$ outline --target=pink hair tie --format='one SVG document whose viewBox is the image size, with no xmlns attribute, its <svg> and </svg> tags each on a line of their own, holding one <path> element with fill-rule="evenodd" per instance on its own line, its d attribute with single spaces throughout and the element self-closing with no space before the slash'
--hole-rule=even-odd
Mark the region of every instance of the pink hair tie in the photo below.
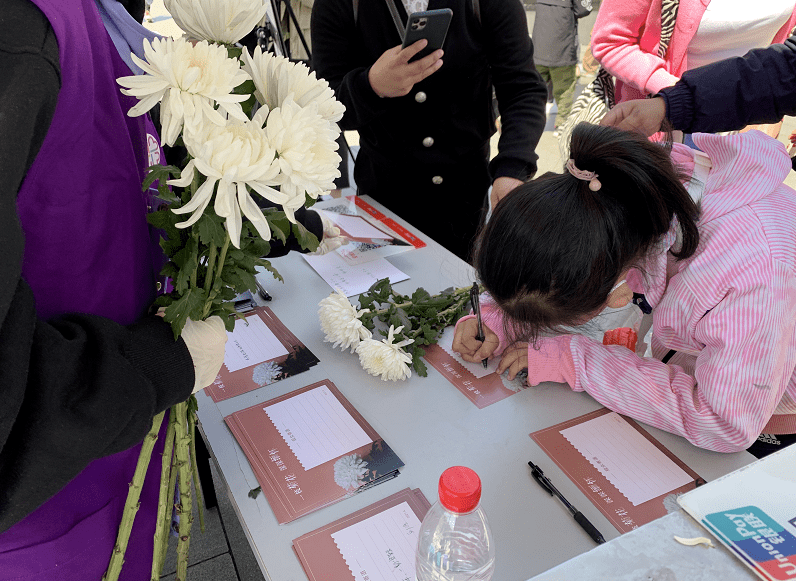
<svg viewBox="0 0 796 581">
<path fill-rule="evenodd" d="M 598 179 L 598 174 L 592 171 L 586 171 L 578 169 L 575 164 L 574 159 L 569 158 L 565 166 L 571 175 L 578 179 L 589 182 L 589 189 L 595 192 L 601 189 L 601 183 Z"/>
</svg>

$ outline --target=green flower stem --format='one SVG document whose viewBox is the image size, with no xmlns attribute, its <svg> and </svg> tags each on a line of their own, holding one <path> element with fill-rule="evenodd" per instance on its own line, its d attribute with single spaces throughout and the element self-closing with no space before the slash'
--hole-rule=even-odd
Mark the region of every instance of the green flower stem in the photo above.
<svg viewBox="0 0 796 581">
<path fill-rule="evenodd" d="M 451 313 L 457 312 L 465 302 L 469 301 L 469 292 L 471 287 L 461 287 L 454 290 L 450 295 L 456 297 L 454 296 L 466 295 L 463 301 L 461 298 L 451 305 L 451 306 L 436 314 L 437 319 L 440 319 Z M 409 300 L 399 303 L 390 303 L 390 306 L 384 309 L 379 309 L 374 312 L 376 316 L 387 313 L 392 307 L 399 308 L 405 308 L 413 305 L 413 300 Z"/>
<path fill-rule="evenodd" d="M 224 244 L 221 249 L 218 259 L 216 271 L 213 278 L 212 291 L 208 294 L 203 313 L 203 319 L 207 318 L 218 291 L 221 287 L 223 283 L 221 276 L 226 259 L 226 256 L 231 240 L 228 232 L 227 232 Z"/>
<path fill-rule="evenodd" d="M 196 415 L 189 407 L 188 418 L 188 431 L 190 438 L 190 462 L 192 471 L 192 475 L 199 517 L 201 533 L 205 533 L 204 509 L 203 494 L 199 478 L 196 451 Z"/>
<path fill-rule="evenodd" d="M 172 468 L 175 434 L 176 416 L 171 412 L 161 464 L 161 471 L 159 499 L 153 547 L 153 557 L 151 575 L 151 581 L 158 581 L 160 577 L 168 543 L 168 524 L 171 518 L 171 509 L 173 502 L 169 502 L 173 495 L 173 485 L 169 496 L 168 484 Z"/>
<path fill-rule="evenodd" d="M 178 481 L 180 493 L 180 503 L 178 507 L 179 520 L 176 581 L 185 581 L 187 576 L 188 556 L 188 551 L 190 540 L 190 531 L 193 519 L 192 508 L 190 459 L 190 438 L 187 422 L 187 403 L 183 402 L 175 406 L 177 410 L 175 450 L 176 456 L 176 468 L 178 472 Z"/>
<path fill-rule="evenodd" d="M 132 481 L 129 488 L 115 546 L 107 569 L 102 581 L 116 581 L 121 571 L 127 546 L 135 517 L 140 505 L 139 498 L 154 447 L 157 440 L 164 413 L 162 412 L 153 418 L 152 427 L 144 439 Z"/>
<path fill-rule="evenodd" d="M 168 532 L 171 528 L 172 512 L 175 508 L 175 492 L 178 474 L 176 450 L 177 426 L 177 422 L 178 406 L 176 405 L 171 407 L 170 416 L 174 418 L 175 426 L 175 452 L 172 456 L 169 477 L 166 491 L 168 503 L 167 504 L 167 511 L 164 517 L 164 524 L 166 532 L 162 539 L 162 545 L 160 549 L 161 559 L 159 564 L 160 570 L 158 577 L 162 574 L 165 558 L 168 548 L 168 540 L 169 536 Z M 163 480 L 160 485 L 163 486 Z"/>
<path fill-rule="evenodd" d="M 214 271 L 218 251 L 217 247 L 211 243 L 209 247 L 209 253 L 206 273 L 205 278 L 204 290 L 209 294 L 211 287 L 213 275 L 213 269 Z"/>
</svg>

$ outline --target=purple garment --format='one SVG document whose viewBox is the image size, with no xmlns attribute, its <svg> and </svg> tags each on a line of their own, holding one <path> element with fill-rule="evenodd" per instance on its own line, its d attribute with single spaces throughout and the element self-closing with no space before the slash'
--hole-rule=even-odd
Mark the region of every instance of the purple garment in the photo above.
<svg viewBox="0 0 796 581">
<path fill-rule="evenodd" d="M 59 45 L 62 84 L 54 117 L 43 145 L 18 194 L 18 209 L 26 240 L 23 275 L 35 294 L 39 316 L 44 319 L 71 311 L 97 314 L 127 325 L 140 318 L 154 299 L 157 268 L 146 218 L 150 197 L 140 191 L 145 168 L 149 165 L 144 117 L 128 118 L 126 112 L 137 100 L 121 95 L 115 78 L 130 75 L 104 28 L 93 0 L 33 0 L 50 21 Z M 128 488 L 141 445 L 91 463 L 58 494 L 0 536 L 0 580 L 31 581 L 99 581 L 109 562 Z M 164 428 L 148 471 L 121 579 L 138 581 L 149 580 Z"/>
</svg>

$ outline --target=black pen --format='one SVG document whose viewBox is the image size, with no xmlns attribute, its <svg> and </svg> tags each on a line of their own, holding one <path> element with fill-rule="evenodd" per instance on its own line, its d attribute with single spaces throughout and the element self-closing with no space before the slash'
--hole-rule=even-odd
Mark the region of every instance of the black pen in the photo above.
<svg viewBox="0 0 796 581">
<path fill-rule="evenodd" d="M 266 301 L 271 301 L 272 297 L 265 288 L 259 281 L 260 280 L 256 280 L 256 284 L 258 291 L 258 293 L 261 298 Z"/>
<path fill-rule="evenodd" d="M 477 319 L 477 334 L 475 339 L 483 343 L 485 339 L 485 335 L 483 331 L 483 326 L 480 307 L 479 287 L 477 282 L 474 282 L 470 292 L 470 298 L 474 313 Z M 488 358 L 484 358 L 481 363 L 485 369 L 488 367 Z"/>
<path fill-rule="evenodd" d="M 599 544 L 605 543 L 605 539 L 589 520 L 568 501 L 554 486 L 549 479 L 544 474 L 541 468 L 529 461 L 528 464 L 532 470 L 532 474 L 536 481 L 549 493 L 558 497 L 573 515 L 574 519 L 593 540 Z"/>
</svg>

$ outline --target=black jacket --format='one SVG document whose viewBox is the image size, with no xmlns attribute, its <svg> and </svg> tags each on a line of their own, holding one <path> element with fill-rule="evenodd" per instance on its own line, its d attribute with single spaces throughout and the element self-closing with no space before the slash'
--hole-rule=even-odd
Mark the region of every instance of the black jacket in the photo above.
<svg viewBox="0 0 796 581">
<path fill-rule="evenodd" d="M 315 0 L 312 17 L 313 66 L 320 78 L 326 78 L 347 110 L 340 124 L 344 130 L 359 130 L 362 152 L 383 164 L 401 167 L 408 171 L 419 165 L 454 164 L 480 156 L 495 130 L 492 106 L 492 84 L 495 89 L 502 119 L 499 153 L 490 164 L 491 179 L 501 176 L 524 178 L 535 173 L 537 156 L 534 151 L 545 125 L 546 87 L 533 65 L 533 51 L 524 10 L 519 0 L 480 0 L 480 21 L 474 16 L 471 0 L 430 0 L 428 9 L 452 8 L 453 17 L 445 42 L 442 68 L 418 84 L 404 97 L 382 99 L 374 93 L 368 81 L 369 67 L 387 50 L 402 43 L 384 0 L 360 1 L 356 23 L 351 0 Z M 407 17 L 401 1 L 395 2 L 404 23 Z M 430 135 L 434 140 L 433 147 L 424 147 L 423 140 Z M 421 103 L 414 98 L 421 91 L 428 97 Z M 363 193 L 369 193 L 358 183 Z"/>
<path fill-rule="evenodd" d="M 728 59 L 687 71 L 674 86 L 662 90 L 659 94 L 666 102 L 667 116 L 674 128 L 688 133 L 699 132 L 715 132 L 737 130 L 749 124 L 774 123 L 780 120 L 783 115 L 796 115 L 796 36 L 792 36 L 782 44 L 775 44 L 766 48 L 750 50 L 745 56 Z"/>
<path fill-rule="evenodd" d="M 591 11 L 591 0 L 572 0 L 537 0 L 532 38 L 534 45 L 534 61 L 537 66 L 554 67 L 577 65 L 579 54 L 579 45 L 577 19 L 588 15 Z M 576 15 L 575 8 L 580 9 Z"/>
</svg>

